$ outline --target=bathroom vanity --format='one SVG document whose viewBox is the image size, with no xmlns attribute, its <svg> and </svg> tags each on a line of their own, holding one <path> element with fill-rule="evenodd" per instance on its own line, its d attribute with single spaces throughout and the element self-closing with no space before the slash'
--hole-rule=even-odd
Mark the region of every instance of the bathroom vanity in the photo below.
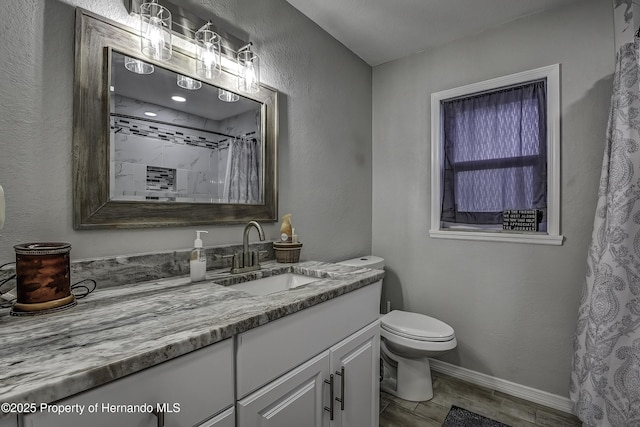
<svg viewBox="0 0 640 427">
<path fill-rule="evenodd" d="M 10 368 L 0 373 L 0 401 L 22 404 L 23 413 L 0 416 L 0 427 L 81 426 L 238 426 L 378 426 L 379 336 L 378 312 L 382 272 L 318 262 L 287 264 L 268 262 L 258 271 L 238 276 L 219 271 L 208 272 L 206 282 L 192 283 L 181 277 L 104 289 L 79 302 L 77 307 L 63 312 L 20 319 L 0 313 L 0 364 Z M 310 276 L 315 280 L 297 287 L 260 295 L 235 284 L 262 277 L 283 275 L 287 272 Z"/>
</svg>

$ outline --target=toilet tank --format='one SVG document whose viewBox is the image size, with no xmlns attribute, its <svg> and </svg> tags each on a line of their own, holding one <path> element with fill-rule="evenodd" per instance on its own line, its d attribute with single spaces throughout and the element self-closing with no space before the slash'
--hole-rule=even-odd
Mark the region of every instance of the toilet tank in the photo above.
<svg viewBox="0 0 640 427">
<path fill-rule="evenodd" d="M 364 256 L 337 262 L 336 264 L 352 266 L 353 267 L 375 269 L 384 269 L 385 264 L 383 258 L 371 255 L 366 255 L 368 256 Z"/>
</svg>

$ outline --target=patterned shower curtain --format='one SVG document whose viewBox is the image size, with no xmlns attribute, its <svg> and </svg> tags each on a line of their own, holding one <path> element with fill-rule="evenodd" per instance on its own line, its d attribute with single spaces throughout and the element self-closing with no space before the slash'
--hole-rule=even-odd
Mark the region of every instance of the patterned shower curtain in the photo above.
<svg viewBox="0 0 640 427">
<path fill-rule="evenodd" d="M 256 138 L 246 139 L 237 138 L 229 146 L 230 153 L 227 178 L 226 181 L 228 184 L 227 201 L 230 203 L 242 203 L 253 204 L 261 202 L 260 179 L 260 154 L 261 156 L 260 144 Z"/>
<path fill-rule="evenodd" d="M 586 279 L 582 292 L 574 344 L 570 390 L 570 396 L 574 403 L 574 411 L 585 424 L 591 426 L 640 427 L 640 132 L 640 101 L 638 51 L 639 46 L 637 41 L 621 47 L 618 53 L 604 159 L 598 193 L 598 201 L 591 244 L 588 254 Z"/>
</svg>

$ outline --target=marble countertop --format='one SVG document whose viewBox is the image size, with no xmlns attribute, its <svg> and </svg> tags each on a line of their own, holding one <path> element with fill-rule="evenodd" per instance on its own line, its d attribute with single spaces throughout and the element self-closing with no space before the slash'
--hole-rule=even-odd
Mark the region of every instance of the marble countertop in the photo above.
<svg viewBox="0 0 640 427">
<path fill-rule="evenodd" d="M 297 264 L 264 263 L 260 271 L 230 276 L 228 269 L 208 271 L 206 281 L 190 284 L 188 276 L 114 287 L 98 290 L 78 302 L 77 306 L 61 312 L 30 317 L 12 317 L 5 309 L 0 314 L 0 402 L 19 402 L 50 403 L 182 355 L 370 284 L 382 279 L 384 272 L 328 263 L 310 261 Z M 321 278 L 305 286 L 264 296 L 255 296 L 225 287 L 231 284 L 285 272 L 301 273 Z"/>
</svg>

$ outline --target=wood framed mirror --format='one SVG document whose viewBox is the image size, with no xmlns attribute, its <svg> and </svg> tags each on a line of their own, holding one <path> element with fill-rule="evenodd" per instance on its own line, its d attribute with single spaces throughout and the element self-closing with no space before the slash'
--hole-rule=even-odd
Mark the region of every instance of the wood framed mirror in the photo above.
<svg viewBox="0 0 640 427">
<path fill-rule="evenodd" d="M 263 85 L 257 94 L 243 94 L 236 89 L 236 76 L 224 70 L 212 79 L 202 79 L 195 74 L 195 60 L 190 53 L 175 47 L 170 61 L 156 62 L 141 55 L 136 31 L 78 8 L 76 14 L 73 138 L 74 229 L 163 227 L 242 223 L 250 220 L 277 221 L 277 158 L 278 92 Z M 175 95 L 188 99 L 180 109 L 170 98 Z"/>
</svg>

